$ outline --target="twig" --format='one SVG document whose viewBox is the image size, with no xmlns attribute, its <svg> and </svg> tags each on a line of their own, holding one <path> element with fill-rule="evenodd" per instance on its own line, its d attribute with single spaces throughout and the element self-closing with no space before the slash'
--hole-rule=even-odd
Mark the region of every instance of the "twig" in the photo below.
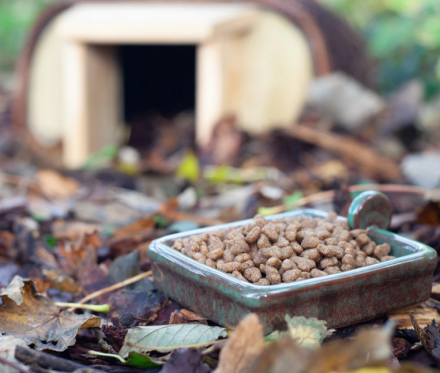
<svg viewBox="0 0 440 373">
<path fill-rule="evenodd" d="M 208 345 L 213 345 L 223 343 L 227 341 L 229 339 L 223 339 L 221 340 L 209 341 L 207 342 L 195 344 L 179 346 L 167 347 L 157 347 L 145 346 L 134 344 L 130 342 L 126 342 L 127 346 L 138 348 L 144 350 L 166 351 L 187 348 L 193 348 L 202 347 Z"/>
<path fill-rule="evenodd" d="M 56 371 L 68 372 L 72 372 L 78 369 L 83 369 L 90 368 L 81 364 L 77 363 L 73 361 L 61 358 L 41 352 L 33 350 L 29 348 L 21 346 L 17 346 L 15 352 L 15 358 L 19 361 L 31 367 L 39 367 L 44 369 L 48 369 Z M 91 372 L 102 372 L 92 368 Z"/>
<path fill-rule="evenodd" d="M 58 307 L 62 307 L 74 309 L 85 309 L 96 312 L 109 312 L 111 307 L 107 304 L 99 305 L 88 305 L 77 303 L 60 302 L 56 302 L 55 305 Z"/>
<path fill-rule="evenodd" d="M 81 304 L 87 303 L 89 301 L 102 295 L 112 291 L 117 290 L 152 275 L 152 271 L 147 271 L 118 283 L 108 287 L 92 293 L 88 295 L 79 301 L 78 303 Z"/>
<path fill-rule="evenodd" d="M 18 371 L 22 373 L 30 373 L 30 371 L 28 370 L 26 370 L 21 367 L 13 362 L 10 361 L 2 357 L 0 357 L 0 363 L 7 365 L 12 368 L 17 370 Z"/>
<path fill-rule="evenodd" d="M 314 202 L 332 198 L 335 192 L 334 190 L 325 191 L 317 193 L 307 196 L 289 204 L 276 206 L 269 208 L 261 208 L 258 212 L 264 215 L 269 215 L 281 213 L 294 208 L 301 207 Z M 390 184 L 380 185 L 382 184 L 365 184 L 363 185 L 355 185 L 349 187 L 349 192 L 357 192 L 369 190 L 374 190 L 384 192 L 411 193 L 424 196 L 427 192 L 431 193 L 434 191 L 428 191 L 422 188 L 408 185 Z"/>
<path fill-rule="evenodd" d="M 300 140 L 337 153 L 355 163 L 360 167 L 382 177 L 389 181 L 395 181 L 401 178 L 400 169 L 396 162 L 389 158 L 381 156 L 368 146 L 348 136 L 339 135 L 324 131 L 315 129 L 304 125 L 297 125 L 285 130 L 286 134 L 292 137 Z"/>
</svg>

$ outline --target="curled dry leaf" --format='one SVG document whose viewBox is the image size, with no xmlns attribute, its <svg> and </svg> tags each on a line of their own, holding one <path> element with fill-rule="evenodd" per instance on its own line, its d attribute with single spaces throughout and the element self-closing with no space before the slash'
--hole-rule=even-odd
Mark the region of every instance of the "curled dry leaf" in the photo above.
<svg viewBox="0 0 440 373">
<path fill-rule="evenodd" d="M 424 347 L 428 352 L 435 360 L 440 365 L 440 348 L 439 350 L 440 342 L 440 333 L 439 328 L 436 324 L 435 319 L 424 329 L 421 328 L 418 322 L 411 312 L 409 315 L 412 324 L 416 332 L 419 337 L 421 342 Z"/>
<path fill-rule="evenodd" d="M 129 352 L 134 351 L 140 353 L 153 350 L 159 347 L 163 352 L 169 348 L 168 351 L 180 346 L 188 346 L 198 344 L 211 342 L 221 337 L 226 337 L 226 331 L 224 328 L 197 324 L 179 324 L 177 325 L 151 326 L 144 326 L 134 327 L 129 330 L 125 339 L 124 344 L 119 353 L 121 357 L 125 358 Z"/>
<path fill-rule="evenodd" d="M 75 338 L 80 328 L 100 327 L 101 321 L 99 317 L 88 315 L 81 315 L 61 310 L 54 304 L 52 300 L 43 295 L 38 293 L 34 282 L 20 277 L 16 276 L 11 283 L 0 296 L 2 300 L 3 305 L 0 312 L 0 332 L 10 335 L 23 340 L 27 345 L 34 344 L 37 350 L 49 349 L 57 351 L 63 351 L 75 343 Z M 19 299 L 18 293 L 22 293 L 22 298 Z"/>
<path fill-rule="evenodd" d="M 263 328 L 256 314 L 251 313 L 241 320 L 241 321 L 231 335 L 220 353 L 218 366 L 214 373 L 242 373 L 247 372 L 247 368 L 260 354 L 264 347 L 264 339 Z"/>
</svg>

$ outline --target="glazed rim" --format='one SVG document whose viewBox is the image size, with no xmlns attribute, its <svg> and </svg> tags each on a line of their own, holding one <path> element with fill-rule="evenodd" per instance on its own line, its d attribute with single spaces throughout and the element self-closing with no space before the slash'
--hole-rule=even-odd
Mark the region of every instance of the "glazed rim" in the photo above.
<svg viewBox="0 0 440 373">
<path fill-rule="evenodd" d="M 231 275 L 199 262 L 172 248 L 169 244 L 174 240 L 215 230 L 222 230 L 234 227 L 242 226 L 253 221 L 253 219 L 249 219 L 221 225 L 208 227 L 170 235 L 154 240 L 150 245 L 156 253 L 161 256 L 165 256 L 177 266 L 184 267 L 188 265 L 193 273 L 206 277 L 204 272 L 208 272 L 213 275 L 221 278 L 243 290 L 259 290 L 256 294 L 246 293 L 247 297 L 254 298 L 260 298 L 262 289 L 267 294 L 272 294 L 288 290 L 301 289 L 334 282 L 356 276 L 370 275 L 376 272 L 405 263 L 425 258 L 430 259 L 436 256 L 435 250 L 424 244 L 376 227 L 371 227 L 367 229 L 369 233 L 373 233 L 373 236 L 379 236 L 385 238 L 384 243 L 390 244 L 391 248 L 397 244 L 402 245 L 409 253 L 387 261 L 368 266 L 358 268 L 348 271 L 315 278 L 307 279 L 303 281 L 287 283 L 282 283 L 275 285 L 257 285 L 238 279 Z M 325 218 L 328 213 L 313 209 L 302 209 L 275 215 L 265 216 L 266 220 L 299 216 L 315 218 Z M 338 216 L 339 220 L 347 220 L 345 217 Z M 200 267 L 200 271 L 196 270 Z"/>
</svg>

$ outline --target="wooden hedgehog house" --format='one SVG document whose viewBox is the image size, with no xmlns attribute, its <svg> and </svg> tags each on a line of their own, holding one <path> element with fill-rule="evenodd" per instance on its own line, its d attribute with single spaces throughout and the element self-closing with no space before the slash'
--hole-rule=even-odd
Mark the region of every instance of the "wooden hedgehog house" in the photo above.
<svg viewBox="0 0 440 373">
<path fill-rule="evenodd" d="M 224 116 L 234 115 L 242 128 L 251 133 L 263 132 L 270 127 L 291 125 L 298 117 L 305 103 L 308 85 L 314 77 L 341 70 L 368 86 L 368 63 L 361 40 L 344 22 L 312 0 L 260 0 L 235 2 L 187 1 L 108 1 L 73 1 L 48 8 L 34 25 L 18 65 L 19 80 L 13 106 L 13 120 L 18 127 L 25 128 L 35 142 L 44 147 L 62 144 L 62 162 L 67 167 L 78 167 L 92 154 L 106 145 L 120 142 L 122 128 L 140 114 L 153 111 L 180 110 L 193 110 L 195 114 L 195 131 L 198 144 L 203 145 L 209 142 L 215 124 Z"/>
</svg>

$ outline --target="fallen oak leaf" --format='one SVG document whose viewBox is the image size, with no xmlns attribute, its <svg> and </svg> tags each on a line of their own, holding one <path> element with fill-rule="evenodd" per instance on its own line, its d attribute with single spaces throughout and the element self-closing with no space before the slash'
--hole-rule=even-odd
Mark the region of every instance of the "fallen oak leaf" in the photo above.
<svg viewBox="0 0 440 373">
<path fill-rule="evenodd" d="M 100 327 L 101 322 L 101 318 L 91 315 L 80 315 L 65 311 L 61 311 L 52 300 L 43 295 L 38 293 L 35 284 L 32 280 L 23 279 L 19 276 L 15 276 L 11 283 L 12 287 L 7 287 L 4 292 L 0 295 L 3 305 L 0 309 L 0 332 L 23 340 L 27 345 L 34 344 L 37 350 L 50 349 L 56 351 L 63 351 L 70 346 L 75 344 L 75 339 L 79 329 L 86 328 Z M 17 303 L 14 299 L 19 298 L 17 293 L 22 293 L 22 297 Z"/>
<path fill-rule="evenodd" d="M 131 328 L 125 337 L 124 344 L 120 350 L 119 355 L 124 358 L 132 351 L 140 353 L 157 349 L 164 351 L 174 350 L 176 346 L 184 347 L 195 344 L 208 345 L 220 337 L 226 337 L 227 334 L 224 328 L 199 324 L 178 324 L 176 325 L 152 326 L 140 326 Z"/>
<path fill-rule="evenodd" d="M 217 368 L 213 373 L 241 373 L 246 372 L 248 367 L 260 354 L 264 348 L 264 339 L 263 328 L 257 315 L 252 313 L 243 318 L 235 329 L 231 334 L 225 345 L 222 349 L 219 356 L 219 363 Z"/>
</svg>

